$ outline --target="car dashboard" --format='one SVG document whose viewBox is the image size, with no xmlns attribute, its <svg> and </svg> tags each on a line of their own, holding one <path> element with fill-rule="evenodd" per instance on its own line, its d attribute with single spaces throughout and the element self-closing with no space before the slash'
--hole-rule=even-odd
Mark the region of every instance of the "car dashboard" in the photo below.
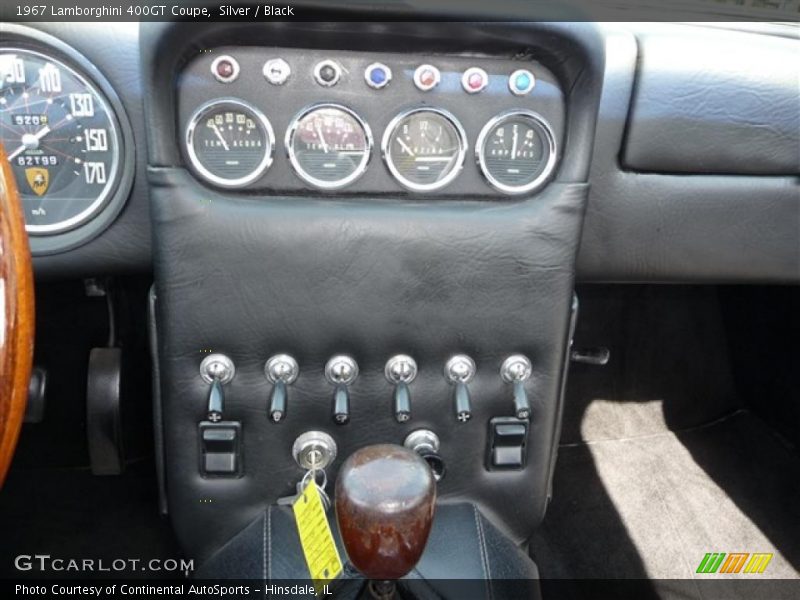
<svg viewBox="0 0 800 600">
<path fill-rule="evenodd" d="M 797 102 L 796 38 L 688 24 L 473 22 L 278 22 L 270 23 L 46 23 L 1 25 L 0 62 L 6 82 L 0 92 L 1 135 L 20 187 L 37 279 L 144 273 L 155 279 L 148 304 L 153 360 L 157 460 L 162 510 L 169 512 L 182 546 L 205 558 L 265 509 L 294 491 L 304 442 L 326 448 L 331 480 L 344 457 L 366 444 L 390 441 L 412 447 L 423 437 L 443 502 L 474 501 L 512 541 L 523 543 L 541 522 L 551 494 L 570 348 L 578 310 L 576 283 L 796 283 L 800 278 L 797 238 L 800 125 Z"/>
</svg>

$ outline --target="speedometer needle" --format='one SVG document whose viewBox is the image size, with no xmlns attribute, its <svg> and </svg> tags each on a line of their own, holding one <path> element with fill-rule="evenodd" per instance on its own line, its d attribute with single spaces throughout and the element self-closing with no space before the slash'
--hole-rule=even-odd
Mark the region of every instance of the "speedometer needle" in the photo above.
<svg viewBox="0 0 800 600">
<path fill-rule="evenodd" d="M 225 150 L 229 152 L 229 147 L 227 143 L 218 128 L 217 125 L 212 123 L 212 127 L 216 135 L 222 144 Z"/>
<path fill-rule="evenodd" d="M 22 137 L 22 145 L 8 155 L 8 160 L 12 160 L 27 149 L 34 149 L 38 147 L 39 140 L 50 132 L 51 130 L 49 126 L 45 126 L 35 134 L 24 134 Z"/>
</svg>

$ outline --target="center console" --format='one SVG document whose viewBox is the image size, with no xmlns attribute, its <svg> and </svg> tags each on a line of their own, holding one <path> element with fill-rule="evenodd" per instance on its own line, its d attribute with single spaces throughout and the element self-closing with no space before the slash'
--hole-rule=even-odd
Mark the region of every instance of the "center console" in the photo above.
<svg viewBox="0 0 800 600">
<path fill-rule="evenodd" d="M 344 460 L 365 445 L 391 443 L 415 448 L 434 469 L 439 505 L 473 504 L 512 544 L 522 545 L 542 519 L 550 492 L 572 324 L 575 318 L 574 265 L 587 193 L 587 176 L 602 69 L 602 49 L 595 31 L 586 24 L 354 23 L 298 23 L 189 27 L 179 23 L 142 25 L 148 130 L 159 132 L 148 141 L 156 273 L 152 319 L 157 380 L 157 423 L 164 505 L 188 554 L 204 559 L 295 490 L 309 463 L 324 459 L 327 480 L 333 482 Z"/>
</svg>

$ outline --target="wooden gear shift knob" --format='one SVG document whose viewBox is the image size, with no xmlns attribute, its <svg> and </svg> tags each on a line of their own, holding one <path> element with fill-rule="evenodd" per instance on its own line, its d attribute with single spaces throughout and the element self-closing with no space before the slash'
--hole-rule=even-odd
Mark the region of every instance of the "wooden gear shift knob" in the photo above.
<svg viewBox="0 0 800 600">
<path fill-rule="evenodd" d="M 412 570 L 419 560 L 425 547 L 432 523 L 436 494 L 434 477 L 427 463 L 413 451 L 398 445 L 382 444 L 361 448 L 350 456 L 339 471 L 335 492 L 336 515 L 342 539 L 349 558 L 354 567 L 367 578 L 377 580 L 399 579 Z"/>
</svg>

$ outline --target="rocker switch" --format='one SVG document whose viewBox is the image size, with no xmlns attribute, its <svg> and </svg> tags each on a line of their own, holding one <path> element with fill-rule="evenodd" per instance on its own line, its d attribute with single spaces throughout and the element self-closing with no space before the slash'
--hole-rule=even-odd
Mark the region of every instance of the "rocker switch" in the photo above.
<svg viewBox="0 0 800 600">
<path fill-rule="evenodd" d="M 519 419 L 512 417 L 497 417 L 490 420 L 488 456 L 487 461 L 487 470 L 520 470 L 524 468 L 526 460 L 526 447 L 528 431 L 528 421 L 524 419 Z"/>
<path fill-rule="evenodd" d="M 238 476 L 241 472 L 241 423 L 229 421 L 216 422 L 204 421 L 199 424 L 201 446 L 201 473 L 205 476 Z"/>
</svg>

